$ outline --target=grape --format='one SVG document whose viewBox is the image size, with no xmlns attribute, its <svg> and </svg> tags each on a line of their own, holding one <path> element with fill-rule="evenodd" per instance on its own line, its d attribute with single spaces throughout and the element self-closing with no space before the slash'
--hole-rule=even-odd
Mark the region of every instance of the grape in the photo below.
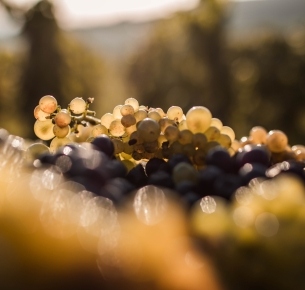
<svg viewBox="0 0 305 290">
<path fill-rule="evenodd" d="M 108 130 L 104 125 L 100 124 L 93 126 L 93 128 L 92 128 L 90 136 L 93 137 L 97 137 L 98 135 L 105 134 L 107 135 L 108 134 Z"/>
<path fill-rule="evenodd" d="M 81 98 L 75 98 L 70 102 L 69 106 L 70 110 L 75 114 L 81 114 L 85 112 L 87 105 L 85 101 Z"/>
<path fill-rule="evenodd" d="M 137 128 L 136 124 L 134 125 L 133 125 L 129 127 L 128 127 L 124 130 L 127 132 L 125 133 L 129 135 L 129 136 L 137 130 Z"/>
<path fill-rule="evenodd" d="M 152 119 L 158 122 L 159 122 L 159 121 L 161 118 L 160 114 L 155 110 L 150 110 L 148 113 L 147 117 Z"/>
<path fill-rule="evenodd" d="M 204 133 L 204 134 L 206 137 L 208 141 L 213 141 L 217 140 L 220 136 L 220 130 L 216 127 L 214 127 L 210 126 Z"/>
<path fill-rule="evenodd" d="M 273 130 L 268 133 L 266 141 L 266 144 L 268 148 L 271 152 L 277 153 L 285 151 L 286 148 L 288 144 L 288 139 L 285 133 L 280 130 Z"/>
<path fill-rule="evenodd" d="M 188 129 L 186 120 L 182 120 L 179 124 L 178 127 L 180 131 Z"/>
<path fill-rule="evenodd" d="M 59 126 L 60 127 L 64 127 L 68 126 L 71 122 L 71 116 L 69 112 L 67 110 L 64 109 L 59 112 L 59 114 L 58 112 L 54 118 L 55 124 Z"/>
<path fill-rule="evenodd" d="M 166 115 L 163 110 L 162 108 L 156 108 L 155 111 L 158 112 L 161 117 L 162 118 L 166 116 Z"/>
<path fill-rule="evenodd" d="M 232 128 L 227 126 L 223 126 L 220 131 L 221 134 L 224 134 L 229 136 L 232 142 L 235 140 L 235 133 Z"/>
<path fill-rule="evenodd" d="M 109 128 L 109 127 L 112 121 L 114 121 L 115 118 L 114 118 L 113 114 L 109 113 L 104 114 L 101 118 L 101 124 L 107 128 L 108 130 Z"/>
<path fill-rule="evenodd" d="M 167 113 L 167 117 L 172 120 L 180 122 L 182 120 L 183 116 L 183 111 L 180 107 L 176 106 L 172 106 L 168 109 Z"/>
<path fill-rule="evenodd" d="M 42 111 L 49 114 L 53 113 L 57 108 L 57 101 L 54 97 L 50 95 L 46 95 L 41 98 L 39 102 L 39 106 Z"/>
<path fill-rule="evenodd" d="M 177 184 L 183 181 L 190 181 L 196 184 L 198 176 L 196 169 L 190 164 L 185 162 L 181 162 L 174 167 L 172 177 L 175 184 Z"/>
<path fill-rule="evenodd" d="M 70 139 L 66 137 L 62 138 L 55 137 L 51 142 L 50 145 L 50 152 L 54 153 L 61 147 L 72 142 L 71 141 Z"/>
<path fill-rule="evenodd" d="M 136 124 L 136 117 L 135 119 L 134 115 L 123 115 L 121 119 L 121 124 L 125 127 L 127 128 Z"/>
<path fill-rule="evenodd" d="M 207 142 L 207 138 L 205 134 L 201 133 L 197 133 L 193 135 L 192 143 L 196 149 L 203 149 L 205 146 Z"/>
<path fill-rule="evenodd" d="M 149 142 L 156 141 L 158 138 L 161 132 L 159 124 L 155 120 L 148 118 L 146 118 L 140 122 L 137 130 L 140 137 L 141 138 L 145 141 L 143 142 Z"/>
<path fill-rule="evenodd" d="M 121 111 L 121 107 L 122 109 L 123 105 L 118 105 L 113 109 L 113 113 L 114 119 L 121 119 L 122 116 Z"/>
<path fill-rule="evenodd" d="M 210 127 L 211 125 L 211 127 L 215 127 L 219 129 L 220 131 L 223 126 L 223 123 L 217 118 L 212 118 L 211 121 Z"/>
<path fill-rule="evenodd" d="M 55 136 L 59 138 L 62 138 L 66 137 L 69 133 L 71 128 L 69 127 L 71 126 L 59 127 L 59 126 L 55 124 L 53 128 L 53 132 Z"/>
<path fill-rule="evenodd" d="M 118 154 L 123 152 L 124 148 L 124 144 L 121 140 L 117 139 L 112 139 L 112 140 L 114 147 L 114 154 Z"/>
<path fill-rule="evenodd" d="M 158 121 L 160 128 L 160 129 L 163 134 L 164 132 L 167 127 L 168 126 L 173 125 L 176 123 L 172 120 L 168 119 L 168 117 L 164 117 L 162 118 Z"/>
<path fill-rule="evenodd" d="M 36 121 L 34 125 L 34 131 L 37 137 L 41 139 L 42 140 L 49 140 L 53 138 L 55 136 L 53 132 L 53 128 L 54 124 L 53 124 L 51 119 L 43 121 L 36 120 Z"/>
<path fill-rule="evenodd" d="M 47 119 L 45 118 L 51 115 L 49 113 L 45 113 L 45 112 L 41 110 L 40 106 L 39 105 L 35 107 L 34 111 L 34 115 L 35 119 L 37 119 L 41 121 L 43 121 Z"/>
<path fill-rule="evenodd" d="M 198 149 L 198 151 L 197 149 L 193 155 L 193 160 L 194 164 L 196 164 L 198 166 L 203 166 L 205 164 L 205 160 L 206 152 L 202 149 Z"/>
<path fill-rule="evenodd" d="M 193 139 L 193 133 L 189 130 L 188 129 L 180 131 L 179 142 L 183 145 L 187 144 L 192 143 Z"/>
<path fill-rule="evenodd" d="M 251 140 L 253 144 L 265 144 L 266 142 L 267 137 L 267 133 L 266 129 L 260 126 L 255 126 L 250 130 L 249 137 Z"/>
<path fill-rule="evenodd" d="M 204 133 L 209 127 L 211 123 L 212 115 L 210 111 L 206 108 L 202 106 L 195 106 L 188 111 L 186 115 L 186 120 L 188 129 L 194 133 Z"/>
<path fill-rule="evenodd" d="M 147 142 L 143 143 L 143 145 L 145 152 L 150 153 L 155 153 L 159 148 L 158 140 L 151 142 Z"/>
<path fill-rule="evenodd" d="M 48 153 L 50 152 L 49 147 L 44 144 L 40 143 L 35 143 L 31 145 L 26 149 L 25 156 L 26 160 L 29 164 L 33 163 L 34 160 L 38 159 L 40 155 L 44 153 Z"/>
<path fill-rule="evenodd" d="M 133 106 L 128 104 L 124 104 L 126 105 L 122 105 L 120 109 L 120 112 L 122 116 L 131 115 L 133 115 L 135 111 Z"/>
<path fill-rule="evenodd" d="M 109 127 L 109 130 L 110 134 L 116 137 L 119 137 L 124 135 L 125 131 L 125 127 L 121 124 L 121 120 L 119 119 L 114 119 L 116 120 L 112 121 Z"/>
<path fill-rule="evenodd" d="M 110 157 L 113 156 L 115 150 L 114 145 L 114 144 L 110 138 L 107 135 L 103 134 L 95 138 L 91 143 L 96 149 L 104 153 L 108 156 Z"/>
<path fill-rule="evenodd" d="M 217 138 L 218 139 L 214 141 L 216 141 L 222 146 L 226 148 L 230 148 L 232 144 L 232 140 L 231 139 L 228 135 L 224 134 L 219 134 L 221 135 Z"/>
<path fill-rule="evenodd" d="M 175 126 L 169 125 L 171 126 L 167 126 L 164 132 L 164 135 L 167 140 L 171 142 L 178 140 L 180 132 L 178 128 Z"/>
<path fill-rule="evenodd" d="M 136 118 L 136 122 L 138 122 L 146 118 L 147 118 L 147 116 L 148 114 L 146 110 L 139 109 L 136 113 L 135 111 L 134 117 Z"/>
<path fill-rule="evenodd" d="M 125 105 L 130 105 L 134 108 L 134 112 L 137 112 L 139 109 L 139 102 L 134 98 L 129 98 L 125 100 Z"/>
</svg>

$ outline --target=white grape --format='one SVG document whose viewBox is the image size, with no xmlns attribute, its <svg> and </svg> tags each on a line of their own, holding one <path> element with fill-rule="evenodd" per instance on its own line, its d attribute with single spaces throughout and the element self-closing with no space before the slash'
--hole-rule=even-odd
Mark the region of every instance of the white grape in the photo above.
<svg viewBox="0 0 305 290">
<path fill-rule="evenodd" d="M 50 151 L 53 153 L 55 153 L 57 150 L 58 149 L 63 146 L 72 142 L 71 141 L 70 139 L 66 137 L 62 138 L 55 137 L 51 142 L 50 145 Z"/>
<path fill-rule="evenodd" d="M 50 95 L 45 95 L 47 96 L 44 96 L 40 99 L 39 104 L 40 109 L 46 113 L 52 114 L 57 108 L 57 101 L 54 97 Z"/>
<path fill-rule="evenodd" d="M 220 131 L 221 134 L 224 134 L 229 136 L 231 140 L 232 143 L 235 139 L 235 133 L 233 129 L 231 127 L 227 126 L 223 126 Z"/>
<path fill-rule="evenodd" d="M 126 127 L 126 128 L 136 124 L 136 117 L 135 119 L 134 115 L 123 115 L 121 119 L 121 122 L 124 127 Z"/>
<path fill-rule="evenodd" d="M 266 141 L 266 144 L 268 148 L 271 152 L 277 153 L 285 151 L 288 144 L 288 139 L 285 133 L 280 130 L 273 130 L 268 133 Z"/>
<path fill-rule="evenodd" d="M 209 127 L 211 123 L 212 115 L 210 111 L 205 107 L 201 106 L 195 106 L 188 111 L 186 115 L 186 120 L 188 129 L 192 131 L 194 133 L 204 133 Z"/>
<path fill-rule="evenodd" d="M 265 128 L 264 128 L 260 126 L 254 126 L 250 131 L 249 136 L 253 144 L 264 144 L 266 143 L 267 135 L 268 134 Z"/>
<path fill-rule="evenodd" d="M 215 127 L 219 129 L 220 131 L 223 126 L 223 124 L 221 120 L 217 118 L 212 118 L 211 121 L 210 127 L 211 125 L 211 127 Z"/>
<path fill-rule="evenodd" d="M 155 110 L 152 110 L 148 112 L 147 117 L 152 119 L 158 122 L 161 118 L 160 114 Z"/>
<path fill-rule="evenodd" d="M 42 140 L 49 140 L 56 136 L 54 135 L 53 131 L 53 128 L 54 124 L 53 124 L 51 119 L 43 121 L 37 120 L 36 121 L 34 125 L 34 131 L 37 137 L 41 139 Z"/>
<path fill-rule="evenodd" d="M 93 126 L 91 132 L 90 136 L 92 137 L 96 137 L 102 134 L 104 134 L 108 135 L 108 130 L 104 125 L 100 124 Z"/>
<path fill-rule="evenodd" d="M 64 127 L 59 127 L 59 126 L 55 124 L 53 128 L 53 132 L 55 136 L 59 138 L 63 138 L 67 136 L 70 132 L 70 128 L 71 129 L 69 125 Z"/>
<path fill-rule="evenodd" d="M 39 105 L 37 105 L 34 110 L 34 115 L 35 119 L 42 121 L 46 120 L 46 116 L 47 117 L 51 115 L 48 113 L 44 113 L 46 112 L 42 111 Z"/>
<path fill-rule="evenodd" d="M 75 98 L 70 102 L 69 106 L 71 111 L 75 114 L 81 114 L 85 112 L 87 105 L 84 99 L 82 98 Z"/>
<path fill-rule="evenodd" d="M 136 113 L 135 111 L 134 117 L 136 118 L 136 122 L 138 122 L 146 118 L 147 118 L 148 114 L 146 110 L 139 109 Z"/>
<path fill-rule="evenodd" d="M 115 118 L 114 118 L 113 114 L 109 113 L 104 114 L 101 118 L 101 124 L 107 128 L 108 130 L 111 123 Z"/>
<path fill-rule="evenodd" d="M 121 111 L 121 107 L 122 109 L 123 105 L 118 105 L 113 109 L 113 113 L 114 119 L 121 119 L 122 116 Z"/>
<path fill-rule="evenodd" d="M 169 127 L 168 125 L 164 132 L 164 135 L 167 140 L 171 142 L 176 141 L 179 137 L 180 132 L 178 128 L 176 126 L 170 125 Z"/>
<path fill-rule="evenodd" d="M 134 108 L 134 112 L 138 111 L 139 109 L 139 102 L 134 98 L 129 98 L 125 100 L 124 104 L 126 105 L 130 105 Z"/>
<path fill-rule="evenodd" d="M 121 124 L 121 120 L 119 119 L 114 119 L 116 120 L 112 121 L 109 127 L 109 130 L 110 134 L 116 137 L 120 137 L 124 135 L 125 131 L 125 127 Z"/>
<path fill-rule="evenodd" d="M 25 153 L 25 158 L 28 163 L 31 163 L 38 158 L 41 154 L 46 152 L 50 152 L 49 147 L 44 144 L 40 143 L 33 143 L 35 144 L 31 144 L 27 149 Z"/>
<path fill-rule="evenodd" d="M 131 115 L 133 115 L 135 111 L 133 107 L 133 106 L 126 104 L 124 105 L 122 105 L 121 109 L 120 107 L 120 112 L 122 116 Z"/>
<path fill-rule="evenodd" d="M 182 111 L 181 107 L 177 106 L 172 106 L 168 109 L 167 114 L 168 118 L 172 120 L 174 120 L 180 122 L 182 120 L 183 116 L 183 109 Z"/>
</svg>

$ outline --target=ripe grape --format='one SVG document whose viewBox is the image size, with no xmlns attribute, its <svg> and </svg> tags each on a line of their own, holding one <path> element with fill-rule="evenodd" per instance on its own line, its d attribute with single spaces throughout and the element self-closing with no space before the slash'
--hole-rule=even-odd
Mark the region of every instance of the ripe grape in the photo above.
<svg viewBox="0 0 305 290">
<path fill-rule="evenodd" d="M 116 119 L 112 121 L 109 127 L 109 130 L 110 134 L 116 137 L 120 137 L 124 135 L 125 131 L 125 127 L 122 124 L 120 119 Z"/>
<path fill-rule="evenodd" d="M 71 116 L 69 112 L 67 110 L 64 109 L 59 112 L 59 114 L 58 112 L 54 118 L 55 124 L 59 126 L 60 127 L 64 127 L 68 126 L 71 122 Z"/>
<path fill-rule="evenodd" d="M 42 111 L 39 105 L 37 105 L 34 110 L 34 115 L 35 119 L 42 121 L 46 120 L 46 116 L 47 117 L 51 115 L 48 113 L 44 113 L 46 112 Z"/>
<path fill-rule="evenodd" d="M 54 124 L 53 124 L 51 119 L 43 121 L 36 120 L 35 124 L 34 125 L 34 131 L 37 137 L 41 139 L 42 140 L 48 140 L 52 139 L 55 135 L 54 136 L 53 128 Z"/>
<path fill-rule="evenodd" d="M 159 121 L 161 118 L 160 114 L 155 110 L 150 110 L 148 113 L 147 117 L 152 119 L 158 122 L 159 122 Z"/>
<path fill-rule="evenodd" d="M 54 153 L 61 147 L 72 142 L 71 141 L 70 139 L 66 137 L 62 138 L 55 137 L 51 142 L 50 145 L 50 152 Z"/>
<path fill-rule="evenodd" d="M 108 130 L 104 125 L 100 124 L 93 126 L 92 130 L 91 131 L 91 137 L 96 137 L 102 134 L 106 134 L 106 135 L 108 134 Z"/>
<path fill-rule="evenodd" d="M 223 125 L 222 121 L 217 118 L 212 118 L 211 121 L 210 127 L 211 125 L 211 127 L 215 127 L 219 129 L 220 131 L 221 129 L 223 126 Z"/>
<path fill-rule="evenodd" d="M 288 139 L 285 133 L 280 130 L 273 130 L 269 132 L 267 136 L 266 143 L 267 146 L 270 151 L 273 152 L 277 153 L 285 151 L 286 148 L 288 144 Z"/>
<path fill-rule="evenodd" d="M 108 130 L 109 128 L 109 127 L 112 121 L 116 120 L 115 119 L 113 115 L 114 114 L 108 113 L 104 114 L 101 118 L 101 124 L 107 128 Z"/>
<path fill-rule="evenodd" d="M 221 134 L 224 134 L 229 136 L 232 142 L 235 140 L 235 133 L 233 129 L 231 127 L 227 126 L 223 126 L 220 131 Z"/>
<path fill-rule="evenodd" d="M 85 112 L 87 105 L 84 99 L 80 98 L 75 98 L 70 102 L 69 106 L 70 110 L 75 114 L 81 114 Z"/>
<path fill-rule="evenodd" d="M 208 141 L 213 141 L 217 140 L 220 136 L 220 130 L 216 127 L 210 126 L 204 133 L 204 134 L 206 137 Z"/>
<path fill-rule="evenodd" d="M 143 142 L 149 142 L 156 141 L 158 138 L 161 132 L 159 124 L 155 120 L 148 118 L 146 118 L 140 122 L 138 127 L 137 130 L 140 137 L 141 138 L 145 141 Z"/>
<path fill-rule="evenodd" d="M 135 111 L 133 106 L 128 104 L 124 104 L 126 105 L 122 105 L 120 109 L 120 112 L 122 116 L 131 115 L 133 115 Z"/>
<path fill-rule="evenodd" d="M 137 112 L 139 109 L 139 102 L 134 98 L 129 98 L 125 100 L 125 105 L 130 105 L 134 108 L 134 112 Z"/>
<path fill-rule="evenodd" d="M 253 144 L 264 144 L 266 143 L 267 135 L 268 134 L 265 128 L 264 128 L 260 126 L 254 126 L 250 131 L 249 136 Z"/>
<path fill-rule="evenodd" d="M 57 108 L 57 101 L 54 97 L 50 95 L 46 95 L 41 98 L 39 102 L 39 106 L 42 111 L 49 114 L 53 113 Z"/>
<path fill-rule="evenodd" d="M 113 113 L 114 119 L 121 119 L 122 116 L 121 111 L 121 107 L 122 109 L 123 105 L 118 105 L 113 109 Z"/>
<path fill-rule="evenodd" d="M 186 120 L 188 129 L 194 133 L 204 133 L 209 127 L 211 123 L 212 115 L 210 111 L 205 107 L 201 106 L 195 106 L 188 111 L 186 115 Z"/>
<path fill-rule="evenodd" d="M 176 127 L 178 126 L 174 126 L 170 125 L 171 126 L 167 126 L 164 132 L 164 135 L 167 140 L 171 142 L 176 141 L 179 137 L 180 132 L 178 128 Z"/>
<path fill-rule="evenodd" d="M 64 127 L 59 127 L 59 126 L 55 124 L 53 128 L 53 132 L 55 136 L 59 138 L 63 138 L 65 137 L 69 134 L 70 130 L 70 126 L 69 125 Z"/>
<path fill-rule="evenodd" d="M 187 144 L 192 143 L 193 139 L 193 133 L 189 130 L 188 129 L 180 131 L 179 142 L 183 145 Z"/>
<path fill-rule="evenodd" d="M 172 106 L 168 109 L 167 113 L 167 117 L 171 120 L 174 120 L 180 122 L 183 118 L 183 111 L 180 107 L 176 106 Z"/>
<path fill-rule="evenodd" d="M 146 110 L 140 109 L 136 112 L 135 111 L 134 117 L 136 118 L 136 122 L 142 121 L 143 119 L 147 118 L 147 116 L 148 114 Z"/>
<path fill-rule="evenodd" d="M 136 124 L 136 117 L 135 119 L 134 115 L 129 114 L 127 115 L 123 115 L 121 119 L 121 124 L 125 127 L 127 128 L 131 126 Z"/>
</svg>

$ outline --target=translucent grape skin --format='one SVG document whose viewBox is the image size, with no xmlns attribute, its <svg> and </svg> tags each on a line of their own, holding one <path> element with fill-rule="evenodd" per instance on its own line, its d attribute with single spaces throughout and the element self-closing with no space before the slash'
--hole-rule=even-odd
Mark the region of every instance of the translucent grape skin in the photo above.
<svg viewBox="0 0 305 290">
<path fill-rule="evenodd" d="M 212 115 L 210 111 L 205 107 L 201 106 L 195 106 L 188 111 L 186 115 L 186 121 L 188 129 L 194 133 L 204 133 L 209 127 L 211 123 Z"/>
<path fill-rule="evenodd" d="M 53 132 L 53 128 L 54 124 L 53 124 L 51 119 L 43 121 L 36 120 L 36 121 L 34 125 L 34 131 L 37 137 L 41 139 L 42 140 L 49 140 L 53 138 L 55 136 Z"/>
<path fill-rule="evenodd" d="M 84 99 L 80 98 L 75 98 L 70 102 L 69 106 L 70 110 L 75 114 L 81 114 L 85 112 L 87 105 Z"/>
<path fill-rule="evenodd" d="M 57 101 L 53 96 L 49 95 L 46 95 L 41 98 L 39 102 L 39 106 L 42 111 L 49 114 L 53 113 L 57 108 L 58 104 L 57 105 Z"/>
<path fill-rule="evenodd" d="M 51 115 L 48 113 L 44 113 L 46 112 L 42 111 L 39 105 L 37 105 L 34 110 L 34 115 L 35 119 L 42 121 L 46 120 L 48 118 L 45 118 Z"/>
<path fill-rule="evenodd" d="M 63 138 L 65 137 L 69 134 L 70 130 L 70 126 L 69 125 L 64 127 L 59 127 L 59 126 L 55 124 L 53 128 L 53 132 L 55 136 L 59 138 Z"/>
<path fill-rule="evenodd" d="M 182 120 L 183 116 L 183 109 L 182 111 L 181 107 L 175 106 L 171 106 L 168 110 L 167 112 L 167 116 L 170 120 L 174 120 L 180 122 Z"/>
<path fill-rule="evenodd" d="M 152 142 L 157 140 L 161 132 L 159 124 L 155 120 L 148 118 L 146 118 L 140 122 L 138 127 L 137 130 L 140 137 L 141 138 L 146 142 Z"/>
<path fill-rule="evenodd" d="M 278 153 L 283 152 L 285 151 L 288 144 L 288 139 L 285 133 L 280 130 L 273 130 L 269 132 L 266 139 L 266 144 L 268 148 L 271 152 Z"/>
<path fill-rule="evenodd" d="M 70 113 L 66 110 L 60 110 L 62 111 L 58 112 L 54 118 L 55 124 L 62 128 L 68 126 L 71 122 L 71 117 Z"/>
</svg>

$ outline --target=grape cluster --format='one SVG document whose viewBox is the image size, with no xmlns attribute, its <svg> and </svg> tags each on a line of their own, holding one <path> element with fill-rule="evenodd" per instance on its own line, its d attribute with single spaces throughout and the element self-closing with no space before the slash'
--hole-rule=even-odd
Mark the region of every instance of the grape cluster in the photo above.
<svg viewBox="0 0 305 290">
<path fill-rule="evenodd" d="M 184 203 L 189 205 L 206 196 L 218 195 L 230 201 L 237 188 L 247 185 L 253 178 L 272 178 L 281 173 L 290 172 L 305 180 L 304 171 L 305 146 L 301 145 L 289 146 L 286 134 L 279 130 L 268 131 L 260 126 L 253 127 L 247 136 L 237 140 L 233 129 L 225 125 L 218 118 L 213 118 L 211 112 L 203 106 L 195 106 L 185 113 L 179 106 L 172 106 L 165 112 L 160 108 L 149 108 L 140 104 L 135 98 L 129 98 L 121 105 L 117 105 L 112 112 L 104 114 L 100 119 L 95 117 L 95 112 L 88 110 L 93 98 L 85 101 L 81 98 L 74 98 L 65 110 L 61 108 L 54 97 L 48 95 L 41 98 L 33 113 L 37 119 L 34 128 L 36 135 L 43 140 L 53 139 L 49 147 L 40 143 L 33 144 L 27 150 L 29 160 L 36 160 L 39 156 L 40 163 L 55 165 L 63 172 L 64 176 L 80 183 L 95 194 L 107 196 L 119 203 L 130 190 L 148 185 L 166 187 L 177 192 Z M 116 184 L 118 194 L 114 195 L 107 189 L 112 182 Z"/>
</svg>

